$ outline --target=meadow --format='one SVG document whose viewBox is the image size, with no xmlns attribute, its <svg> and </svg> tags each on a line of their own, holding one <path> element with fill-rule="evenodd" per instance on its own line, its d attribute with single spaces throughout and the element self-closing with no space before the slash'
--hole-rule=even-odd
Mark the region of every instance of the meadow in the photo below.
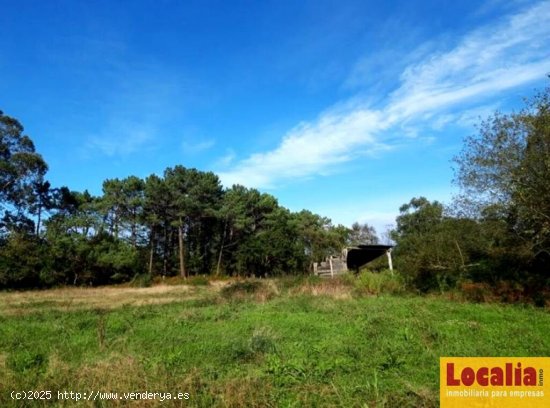
<svg viewBox="0 0 550 408">
<path fill-rule="evenodd" d="M 206 407 L 437 407 L 439 403 L 439 356 L 550 356 L 550 315 L 547 309 L 524 305 L 468 302 L 457 295 L 416 295 L 404 292 L 399 280 L 386 273 L 379 275 L 365 273 L 358 277 L 323 280 L 312 278 L 284 278 L 269 280 L 210 281 L 198 278 L 186 282 L 166 281 L 143 288 L 120 286 L 93 288 L 62 288 L 49 290 L 0 293 L 0 407 L 40 406 L 95 407 L 127 406 Z M 122 393 L 188 393 L 188 399 L 151 399 L 127 400 Z M 40 400 L 13 400 L 11 391 L 52 391 L 51 397 Z M 80 393 L 80 400 L 57 397 L 63 391 Z M 103 399 L 98 397 L 112 397 L 117 392 L 117 399 Z"/>
</svg>

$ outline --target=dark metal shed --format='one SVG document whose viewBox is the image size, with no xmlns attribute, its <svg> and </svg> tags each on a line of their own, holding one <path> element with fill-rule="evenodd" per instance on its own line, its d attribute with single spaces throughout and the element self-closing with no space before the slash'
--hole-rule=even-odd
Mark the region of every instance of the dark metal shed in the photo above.
<svg viewBox="0 0 550 408">
<path fill-rule="evenodd" d="M 389 245 L 357 245 L 356 247 L 348 248 L 347 253 L 346 261 L 348 269 L 353 270 L 358 270 L 362 266 L 387 253 L 390 266 L 390 269 L 392 269 L 391 258 L 391 250 L 393 246 Z"/>
</svg>

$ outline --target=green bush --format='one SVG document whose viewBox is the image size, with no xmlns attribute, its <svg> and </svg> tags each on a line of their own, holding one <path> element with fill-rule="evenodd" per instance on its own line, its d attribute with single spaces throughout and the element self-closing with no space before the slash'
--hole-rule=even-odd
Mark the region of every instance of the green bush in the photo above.
<svg viewBox="0 0 550 408">
<path fill-rule="evenodd" d="M 222 296 L 227 297 L 233 297 L 236 295 L 248 294 L 252 294 L 259 290 L 262 286 L 262 282 L 254 280 L 248 280 L 244 281 L 238 281 L 224 287 L 221 291 Z"/>
<path fill-rule="evenodd" d="M 47 354 L 42 353 L 37 351 L 25 350 L 15 352 L 11 353 L 7 361 L 7 366 L 15 372 L 18 373 L 27 373 L 30 371 L 35 371 L 40 372 L 45 370 L 48 361 Z"/>
<path fill-rule="evenodd" d="M 209 285 L 209 280 L 206 276 L 200 275 L 196 275 L 198 276 L 193 276 L 191 277 L 187 280 L 187 284 L 194 286 L 205 286 Z"/>
<path fill-rule="evenodd" d="M 131 280 L 130 285 L 130 286 L 142 288 L 145 287 L 149 287 L 152 285 L 153 281 L 151 275 L 147 274 L 138 274 L 134 276 L 135 277 Z"/>
<path fill-rule="evenodd" d="M 16 233 L 11 235 L 0 247 L 0 289 L 9 287 L 14 288 L 29 288 L 50 285 L 53 283 L 48 279 L 48 265 L 43 260 L 48 252 L 47 246 L 34 236 Z"/>
<path fill-rule="evenodd" d="M 266 328 L 261 328 L 254 331 L 251 337 L 247 339 L 241 338 L 229 345 L 229 354 L 233 360 L 239 360 L 245 362 L 257 359 L 267 354 L 274 353 L 276 352 L 275 338 L 270 329 Z"/>
<path fill-rule="evenodd" d="M 261 302 L 269 300 L 279 293 L 277 289 L 273 283 L 269 281 L 254 280 L 250 280 L 238 281 L 224 287 L 221 291 L 221 296 L 226 299 L 239 301 L 252 299 Z"/>
</svg>

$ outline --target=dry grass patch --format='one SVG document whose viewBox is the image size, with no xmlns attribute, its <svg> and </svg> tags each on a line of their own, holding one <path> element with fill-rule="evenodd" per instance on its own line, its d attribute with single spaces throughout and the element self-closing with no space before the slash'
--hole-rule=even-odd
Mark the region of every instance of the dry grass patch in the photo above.
<svg viewBox="0 0 550 408">
<path fill-rule="evenodd" d="M 117 393 L 121 397 L 123 393 L 138 392 L 174 392 L 175 390 L 160 389 L 156 384 L 157 378 L 149 378 L 146 371 L 136 359 L 130 356 L 115 356 L 81 367 L 77 370 L 69 368 L 62 363 L 55 363 L 57 370 L 61 369 L 63 371 L 56 371 L 56 377 L 65 379 L 64 384 L 56 384 L 62 390 L 72 390 L 83 392 Z M 126 401 L 122 399 L 110 399 L 103 401 L 103 406 L 120 406 L 153 407 L 162 405 L 159 400 L 149 399 Z M 66 406 L 98 406 L 92 401 L 84 401 L 76 402 L 67 399 Z M 51 382 L 47 386 L 52 387 Z"/>
<path fill-rule="evenodd" d="M 119 391 L 123 392 L 141 388 L 147 390 L 148 380 L 145 371 L 138 361 L 131 356 L 128 355 L 124 356 L 111 356 L 108 358 L 97 362 L 93 364 L 81 367 L 75 375 L 74 382 L 75 386 L 81 388 L 90 387 L 94 389 Z"/>
<path fill-rule="evenodd" d="M 251 378 L 235 378 L 220 384 L 216 393 L 221 401 L 220 406 L 230 408 L 253 407 L 272 407 L 276 406 L 272 400 L 272 387 L 265 379 Z"/>
<path fill-rule="evenodd" d="M 7 366 L 6 361 L 7 363 L 7 354 L 5 353 L 0 353 L 0 369 L 1 371 L 5 371 Z"/>
<path fill-rule="evenodd" d="M 305 282 L 301 285 L 291 290 L 292 294 L 319 296 L 325 296 L 337 299 L 352 299 L 353 287 L 340 279 L 324 279 L 318 282 Z"/>
<path fill-rule="evenodd" d="M 264 303 L 279 295 L 279 290 L 276 284 L 270 280 L 263 280 L 249 279 L 251 280 L 236 281 L 228 285 L 223 286 L 220 291 L 222 297 L 227 300 L 234 301 L 239 301 L 252 300 L 256 302 Z"/>
<path fill-rule="evenodd" d="M 0 313 L 10 315 L 28 314 L 49 309 L 66 311 L 92 309 L 113 309 L 125 306 L 138 306 L 162 304 L 177 302 L 198 298 L 200 290 L 194 287 L 186 286 L 178 286 L 158 285 L 153 287 L 141 288 L 115 287 L 85 288 L 63 288 L 44 291 L 32 291 L 4 293 L 0 294 Z"/>
</svg>

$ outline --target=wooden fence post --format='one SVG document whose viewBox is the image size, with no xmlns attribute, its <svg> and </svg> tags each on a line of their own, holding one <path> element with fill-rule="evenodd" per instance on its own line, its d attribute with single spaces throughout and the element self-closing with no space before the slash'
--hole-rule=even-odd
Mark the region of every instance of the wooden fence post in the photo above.
<svg viewBox="0 0 550 408">
<path fill-rule="evenodd" d="M 386 253 L 388 258 L 388 262 L 389 268 L 393 276 L 393 266 L 391 254 L 391 248 L 386 251 Z"/>
</svg>

